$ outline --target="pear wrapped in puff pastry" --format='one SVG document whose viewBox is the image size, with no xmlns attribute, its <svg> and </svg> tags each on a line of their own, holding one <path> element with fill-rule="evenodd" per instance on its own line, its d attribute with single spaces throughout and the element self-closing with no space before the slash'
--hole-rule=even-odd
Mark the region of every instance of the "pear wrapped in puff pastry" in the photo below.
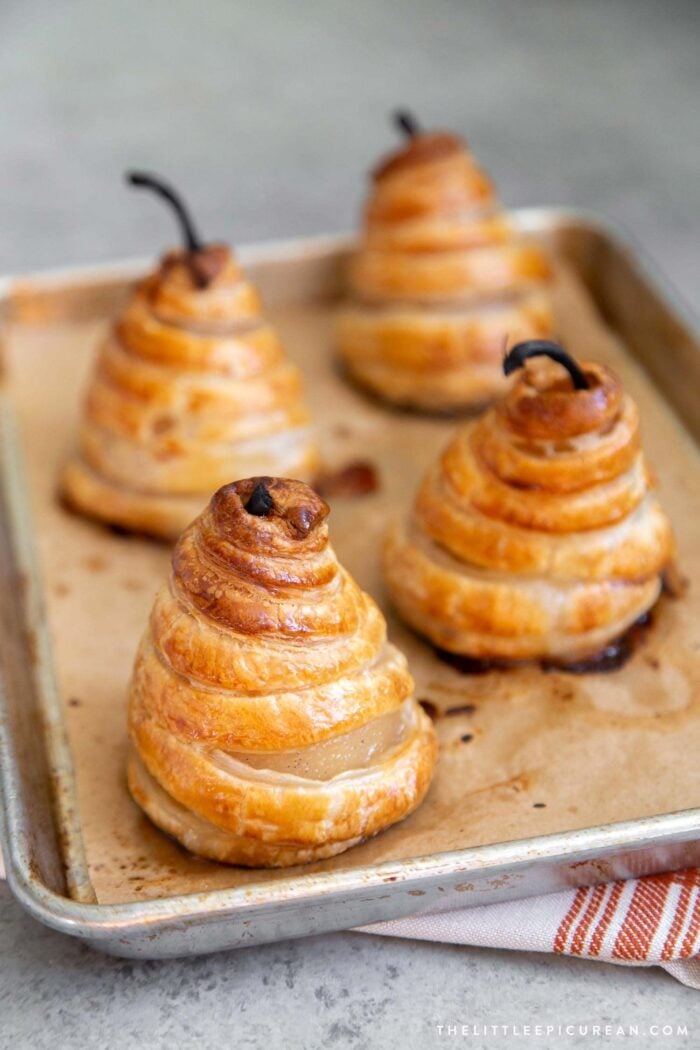
<svg viewBox="0 0 700 1050">
<path fill-rule="evenodd" d="M 260 300 L 225 244 L 202 244 L 183 205 L 171 189 L 149 176 L 131 175 L 131 182 L 154 189 L 174 206 L 183 226 L 185 248 L 165 255 L 157 271 L 142 281 L 102 347 L 88 388 L 79 451 L 65 469 L 62 489 L 68 503 L 83 513 L 122 528 L 174 539 L 202 509 L 213 491 L 233 477 L 272 473 L 310 479 L 316 464 L 316 452 L 298 369 L 288 360 L 280 340 L 261 314 Z"/>
<path fill-rule="evenodd" d="M 129 727 L 133 745 L 128 774 L 131 794 L 151 819 L 193 852 L 222 862 L 250 866 L 285 866 L 336 855 L 406 816 L 419 805 L 429 786 L 437 754 L 433 726 L 413 697 L 413 684 L 404 656 L 386 640 L 386 623 L 377 606 L 338 563 L 328 540 L 327 504 L 302 482 L 266 477 L 234 482 L 220 489 L 200 517 L 183 533 L 174 551 L 172 577 L 158 595 L 136 659 L 129 698 Z"/>
<path fill-rule="evenodd" d="M 389 532 L 384 551 L 384 572 L 393 601 L 407 622 L 437 646 L 452 653 L 484 660 L 540 659 L 568 665 L 597 656 L 650 609 L 660 595 L 663 573 L 675 555 L 671 525 L 651 491 L 652 481 L 640 444 L 638 409 L 616 376 L 603 364 L 585 363 L 578 367 L 557 345 L 537 341 L 514 348 L 505 360 L 505 371 L 512 371 L 530 356 L 544 353 L 567 365 L 570 375 L 552 360 L 528 364 L 507 396 L 478 419 L 461 427 L 421 484 L 409 522 Z"/>
<path fill-rule="evenodd" d="M 504 391 L 508 387 L 500 366 L 506 336 L 513 342 L 550 335 L 553 322 L 549 291 L 550 265 L 541 249 L 518 233 L 499 204 L 492 185 L 459 138 L 449 133 L 421 133 L 405 114 L 398 117 L 409 136 L 406 145 L 387 158 L 373 173 L 373 188 L 366 210 L 362 243 L 350 263 L 349 289 L 353 302 L 340 312 L 337 335 L 340 354 L 351 376 L 375 394 L 388 401 L 430 411 L 449 411 L 472 407 Z"/>
</svg>

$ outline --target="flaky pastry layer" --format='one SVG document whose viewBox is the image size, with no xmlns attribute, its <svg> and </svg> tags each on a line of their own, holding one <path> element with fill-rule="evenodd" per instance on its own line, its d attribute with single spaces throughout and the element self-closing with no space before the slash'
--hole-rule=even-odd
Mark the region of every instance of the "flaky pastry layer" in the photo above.
<svg viewBox="0 0 700 1050">
<path fill-rule="evenodd" d="M 428 791 L 436 750 L 433 728 L 413 697 L 413 684 L 404 656 L 386 640 L 386 624 L 377 606 L 339 565 L 328 539 L 325 503 L 301 482 L 265 477 L 233 483 L 217 491 L 209 506 L 182 535 L 174 551 L 172 577 L 156 598 L 149 625 L 136 657 L 129 698 L 129 731 L 139 762 L 131 762 L 130 779 L 135 797 L 155 822 L 204 855 L 243 864 L 286 864 L 334 854 L 409 814 Z"/>
<path fill-rule="evenodd" d="M 79 449 L 65 471 L 62 488 L 66 500 L 80 512 L 122 527 L 174 539 L 203 507 L 211 492 L 235 477 L 270 474 L 311 478 L 318 460 L 298 369 L 287 360 L 283 346 L 261 315 L 258 296 L 225 247 L 202 250 L 218 252 L 217 269 L 206 283 L 194 279 L 192 253 L 172 253 L 164 258 L 159 271 L 142 282 L 101 348 L 86 396 Z"/>
<path fill-rule="evenodd" d="M 611 372 L 599 365 L 585 365 L 591 388 L 575 391 L 556 365 L 547 364 L 524 372 L 507 396 L 478 420 L 462 426 L 420 485 L 410 519 L 389 529 L 383 555 L 385 577 L 394 602 L 404 618 L 441 649 L 483 659 L 554 659 L 568 663 L 592 656 L 621 635 L 657 601 L 663 574 L 675 555 L 671 525 L 652 492 L 652 479 L 641 449 L 637 408 Z"/>
<path fill-rule="evenodd" d="M 318 846 L 302 846 L 290 844 L 268 843 L 245 836 L 237 836 L 210 823 L 183 806 L 167 793 L 149 773 L 134 749 L 129 757 L 127 773 L 129 789 L 134 799 L 156 826 L 174 837 L 192 853 L 221 863 L 251 867 L 286 867 L 303 864 L 332 857 L 356 845 L 362 840 L 358 838 L 349 841 L 328 843 Z"/>
<path fill-rule="evenodd" d="M 464 145 L 455 136 L 418 134 L 377 169 L 367 207 L 361 245 L 350 262 L 348 278 L 351 303 L 339 313 L 337 338 L 340 353 L 351 375 L 374 393 L 389 401 L 437 412 L 473 406 L 500 393 L 507 387 L 499 367 L 506 335 L 511 343 L 549 335 L 554 324 L 548 288 L 550 264 L 540 248 L 516 232 L 497 202 L 493 188 Z"/>
</svg>

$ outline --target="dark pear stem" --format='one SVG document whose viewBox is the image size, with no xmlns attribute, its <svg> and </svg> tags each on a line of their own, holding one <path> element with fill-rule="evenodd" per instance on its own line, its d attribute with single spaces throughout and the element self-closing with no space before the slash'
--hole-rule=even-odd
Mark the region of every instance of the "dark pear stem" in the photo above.
<svg viewBox="0 0 700 1050">
<path fill-rule="evenodd" d="M 519 343 L 510 350 L 504 358 L 503 365 L 504 375 L 509 376 L 517 369 L 523 367 L 527 359 L 537 356 L 547 356 L 564 367 L 570 375 L 575 390 L 584 390 L 589 389 L 589 381 L 577 363 L 559 344 L 544 340 L 530 340 Z"/>
<path fill-rule="evenodd" d="M 246 512 L 259 517 L 265 517 L 269 515 L 274 508 L 274 502 L 270 492 L 263 482 L 259 482 L 254 489 L 245 505 Z"/>
<path fill-rule="evenodd" d="M 410 112 L 405 110 L 398 110 L 393 115 L 393 120 L 396 125 L 407 137 L 411 138 L 419 134 L 421 130 L 418 122 Z"/>
<path fill-rule="evenodd" d="M 191 216 L 185 204 L 175 190 L 157 176 L 141 172 L 131 172 L 126 173 L 126 179 L 129 184 L 136 187 L 150 189 L 167 201 L 172 207 L 180 224 L 183 240 L 186 250 L 191 253 L 197 253 L 203 250 L 204 244 L 197 231 Z"/>
</svg>

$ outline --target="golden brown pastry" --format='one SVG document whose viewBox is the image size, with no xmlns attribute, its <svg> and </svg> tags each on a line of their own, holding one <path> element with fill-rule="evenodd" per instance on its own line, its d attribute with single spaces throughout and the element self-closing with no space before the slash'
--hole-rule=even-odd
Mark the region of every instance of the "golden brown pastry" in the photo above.
<svg viewBox="0 0 700 1050">
<path fill-rule="evenodd" d="M 352 377 L 384 400 L 420 409 L 444 411 L 471 407 L 504 391 L 508 387 L 500 366 L 506 337 L 512 342 L 549 335 L 553 324 L 548 284 L 551 267 L 541 249 L 516 232 L 499 204 L 491 184 L 460 139 L 451 133 L 420 133 L 408 117 L 400 113 L 399 121 L 409 133 L 408 142 L 373 171 L 372 191 L 366 208 L 363 240 L 349 267 L 349 288 L 353 303 L 341 311 L 337 328 L 340 353 Z"/>
<path fill-rule="evenodd" d="M 64 470 L 63 492 L 68 503 L 87 515 L 124 528 L 173 539 L 200 512 L 214 489 L 236 477 L 272 473 L 306 479 L 312 476 L 317 459 L 299 371 L 288 359 L 278 336 L 262 316 L 259 297 L 224 244 L 202 244 L 180 199 L 166 186 L 149 176 L 131 175 L 132 184 L 153 188 L 173 205 L 183 227 L 185 249 L 166 253 L 157 271 L 142 281 L 102 347 L 87 392 L 79 451 Z"/>
<path fill-rule="evenodd" d="M 569 664 L 593 657 L 621 635 L 656 603 L 662 584 L 662 574 L 675 553 L 671 525 L 651 491 L 653 484 L 640 444 L 638 408 L 608 367 L 588 362 L 578 367 L 557 345 L 538 341 L 515 347 L 505 360 L 506 373 L 520 367 L 528 356 L 547 354 L 557 359 L 527 365 L 506 397 L 477 420 L 461 427 L 421 484 L 409 522 L 390 531 L 384 551 L 384 572 L 393 600 L 406 621 L 442 650 L 486 660 L 540 658 Z"/>
<path fill-rule="evenodd" d="M 195 853 L 227 863 L 251 866 L 284 866 L 335 855 L 401 819 L 417 807 L 428 789 L 437 752 L 432 724 L 413 697 L 413 684 L 404 656 L 386 640 L 386 621 L 373 601 L 340 566 L 328 541 L 327 504 L 302 482 L 265 477 L 234 482 L 218 490 L 206 511 L 183 533 L 174 551 L 172 576 L 156 598 L 150 622 L 137 655 L 129 698 L 129 725 L 133 747 L 129 765 L 131 794 L 152 820 Z"/>
</svg>

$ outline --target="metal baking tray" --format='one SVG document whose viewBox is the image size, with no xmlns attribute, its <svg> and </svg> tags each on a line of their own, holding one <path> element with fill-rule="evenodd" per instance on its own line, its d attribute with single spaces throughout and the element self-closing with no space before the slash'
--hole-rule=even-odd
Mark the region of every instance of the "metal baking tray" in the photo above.
<svg viewBox="0 0 700 1050">
<path fill-rule="evenodd" d="M 350 850 L 341 867 L 319 865 L 286 873 L 252 872 L 242 884 L 214 889 L 208 875 L 188 883 L 195 893 L 154 893 L 152 899 L 99 903 L 85 845 L 86 831 L 78 803 L 73 748 L 69 743 L 65 701 L 53 657 L 45 591 L 36 550 L 30 488 L 13 402 L 12 377 L 8 366 L 0 388 L 0 778 L 2 800 L 0 827 L 8 879 L 15 896 L 37 920 L 115 955 L 150 958 L 195 954 L 348 928 L 407 915 L 527 897 L 569 887 L 700 864 L 700 809 L 694 807 L 594 825 L 535 835 L 528 816 L 527 836 L 407 857 L 391 855 L 393 830 L 379 855 Z M 695 326 L 682 307 L 619 234 L 597 218 L 582 213 L 550 209 L 531 209 L 514 213 L 519 227 L 552 246 L 587 292 L 609 329 L 653 382 L 656 397 L 665 401 L 683 434 L 700 441 L 700 346 Z M 132 282 L 148 268 L 144 261 L 0 280 L 0 363 L 5 341 L 26 324 L 45 331 L 71 320 L 107 320 Z M 257 246 L 238 253 L 266 295 L 273 284 L 290 303 L 312 297 L 329 302 L 340 291 L 343 262 L 352 242 L 343 236 Z M 683 795 L 700 803 L 698 784 L 692 783 Z M 426 680 L 419 667 L 419 687 Z"/>
</svg>

